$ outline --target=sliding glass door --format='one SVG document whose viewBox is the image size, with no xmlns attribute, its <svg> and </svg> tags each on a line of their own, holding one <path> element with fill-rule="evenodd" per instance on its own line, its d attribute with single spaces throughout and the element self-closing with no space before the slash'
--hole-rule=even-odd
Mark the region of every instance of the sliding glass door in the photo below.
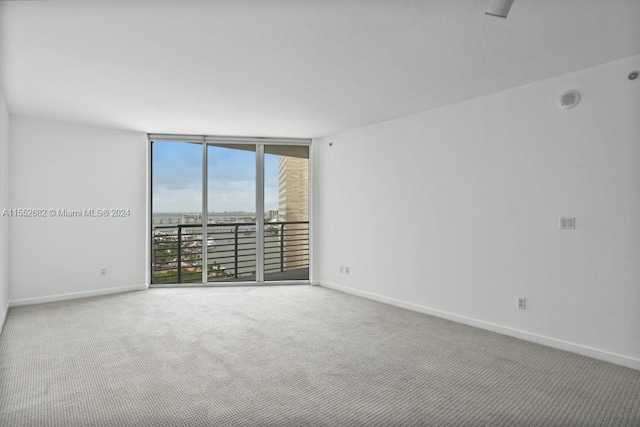
<svg viewBox="0 0 640 427">
<path fill-rule="evenodd" d="M 309 140 L 279 140 L 270 143 L 271 139 L 204 137 L 178 137 L 150 135 L 152 151 L 152 184 L 151 277 L 153 285 L 192 284 L 206 284 L 273 283 L 309 280 L 310 249 L 309 202 Z"/>
<path fill-rule="evenodd" d="M 257 252 L 256 247 L 256 145 L 208 144 L 207 149 L 208 190 L 207 195 L 208 205 L 207 282 L 242 281 L 256 281 Z"/>
<path fill-rule="evenodd" d="M 296 280 L 309 280 L 309 146 L 275 145 L 265 145 L 264 150 L 265 193 L 264 264 L 264 280 L 269 281 Z"/>
</svg>

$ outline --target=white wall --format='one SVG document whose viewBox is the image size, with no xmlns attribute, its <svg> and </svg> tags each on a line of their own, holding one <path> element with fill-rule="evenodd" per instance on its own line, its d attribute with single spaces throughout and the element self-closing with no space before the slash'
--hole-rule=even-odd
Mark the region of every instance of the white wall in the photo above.
<svg viewBox="0 0 640 427">
<path fill-rule="evenodd" d="M 9 207 L 9 114 L 2 94 L 0 91 L 0 330 L 1 332 L 8 309 L 9 293 L 9 277 L 8 273 L 9 261 L 8 240 L 9 242 L 9 224 L 10 218 L 6 216 L 2 216 L 2 212 Z"/>
<path fill-rule="evenodd" d="M 630 58 L 483 97 L 436 110 L 314 140 L 315 280 L 325 285 L 611 361 L 640 369 L 640 80 L 628 81 L 628 72 L 640 69 L 640 55 Z M 575 88 L 583 93 L 582 103 L 572 110 L 561 110 L 557 104 L 560 93 Z M 576 231 L 559 231 L 559 216 L 576 216 Z M 516 296 L 527 297 L 527 310 L 516 309 Z M 350 275 L 340 274 L 339 265 L 350 265 Z"/>
<path fill-rule="evenodd" d="M 132 216 L 121 218 L 112 217 L 102 218 L 78 217 L 12 218 L 11 237 L 10 301 L 12 305 L 41 302 L 70 297 L 94 295 L 114 291 L 145 287 L 146 175 L 146 134 L 75 125 L 11 116 L 11 164 L 10 187 L 12 208 L 63 209 L 82 209 L 115 208 L 130 209 Z M 106 268 L 108 274 L 101 276 L 101 268 Z"/>
</svg>

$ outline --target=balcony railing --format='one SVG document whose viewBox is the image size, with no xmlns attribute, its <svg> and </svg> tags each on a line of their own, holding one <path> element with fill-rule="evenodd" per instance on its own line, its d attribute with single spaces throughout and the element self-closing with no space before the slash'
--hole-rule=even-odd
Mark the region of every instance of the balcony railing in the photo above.
<svg viewBox="0 0 640 427">
<path fill-rule="evenodd" d="M 187 283 L 202 283 L 203 247 L 203 230 L 201 224 L 179 224 L 177 225 L 154 225 L 152 235 L 152 284 Z M 207 225 L 207 282 L 226 281 L 256 281 L 256 223 L 217 223 Z M 309 223 L 300 221 L 288 222 L 265 223 L 264 236 L 264 271 L 266 280 L 308 280 L 309 256 Z"/>
</svg>

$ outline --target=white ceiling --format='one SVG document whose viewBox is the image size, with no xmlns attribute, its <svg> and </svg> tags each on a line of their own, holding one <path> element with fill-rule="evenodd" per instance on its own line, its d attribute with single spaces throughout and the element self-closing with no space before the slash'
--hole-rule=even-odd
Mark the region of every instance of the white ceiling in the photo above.
<svg viewBox="0 0 640 427">
<path fill-rule="evenodd" d="M 507 20 L 484 15 L 488 0 L 16 0 L 0 2 L 0 86 L 12 114 L 149 132 L 261 136 L 315 137 L 411 114 L 640 53 L 640 0 L 516 0 Z"/>
</svg>

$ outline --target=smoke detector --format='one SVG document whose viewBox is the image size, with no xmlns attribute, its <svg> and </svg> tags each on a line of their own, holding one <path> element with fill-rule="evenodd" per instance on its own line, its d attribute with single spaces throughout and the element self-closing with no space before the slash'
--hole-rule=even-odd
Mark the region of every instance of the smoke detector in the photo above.
<svg viewBox="0 0 640 427">
<path fill-rule="evenodd" d="M 574 107 L 580 102 L 581 96 L 580 92 L 576 90 L 570 90 L 565 92 L 561 95 L 559 103 L 560 107 L 565 109 L 569 109 Z"/>
</svg>

